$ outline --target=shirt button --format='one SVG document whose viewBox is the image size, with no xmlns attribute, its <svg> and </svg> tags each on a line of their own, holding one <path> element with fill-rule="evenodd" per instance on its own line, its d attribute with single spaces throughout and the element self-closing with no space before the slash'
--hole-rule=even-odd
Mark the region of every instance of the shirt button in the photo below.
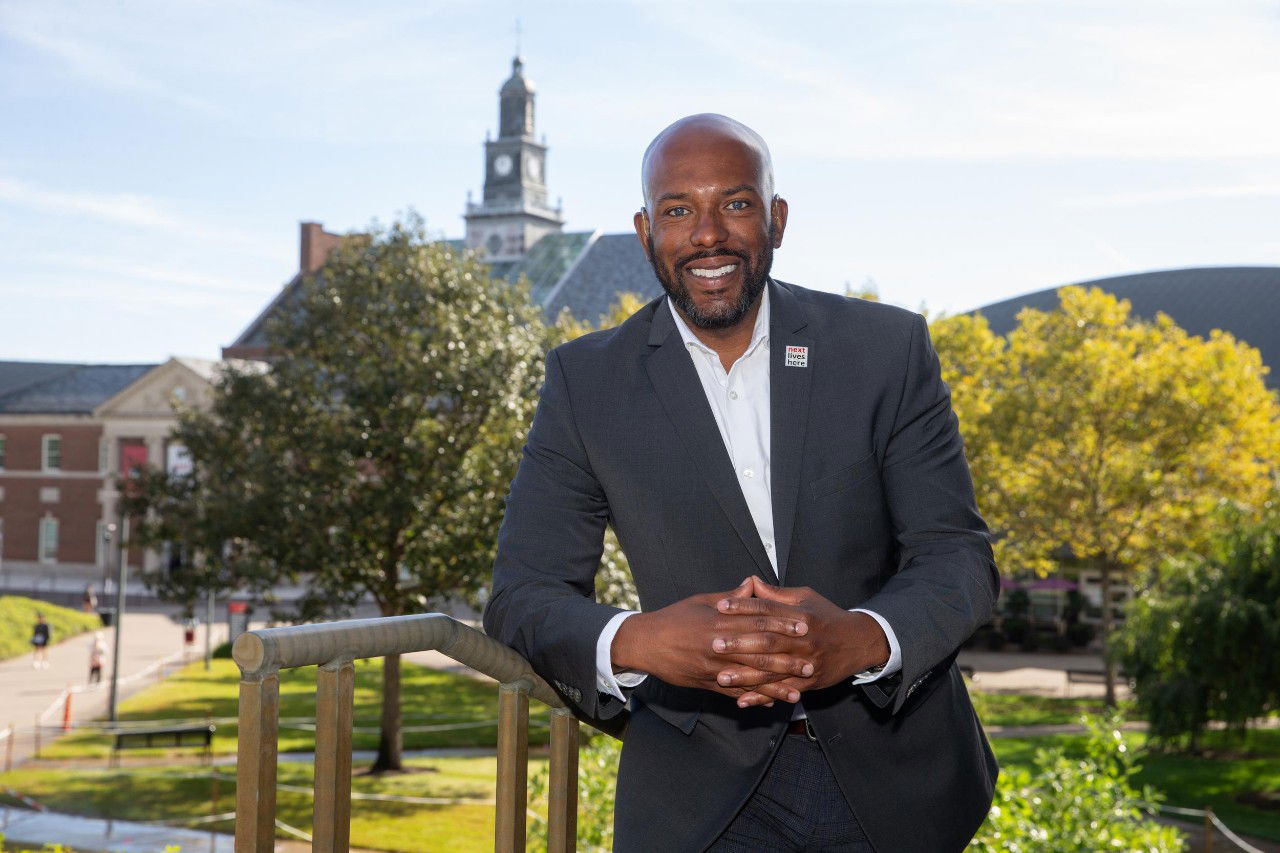
<svg viewBox="0 0 1280 853">
<path fill-rule="evenodd" d="M 763 544 L 767 551 L 771 551 L 774 549 L 774 545 L 772 541 L 768 541 Z"/>
<path fill-rule="evenodd" d="M 730 399 L 736 400 L 739 396 L 737 392 L 735 391 L 730 391 L 729 394 Z"/>
<path fill-rule="evenodd" d="M 747 468 L 742 470 L 742 476 L 749 478 L 753 478 L 755 474 L 754 470 L 750 468 Z"/>
</svg>

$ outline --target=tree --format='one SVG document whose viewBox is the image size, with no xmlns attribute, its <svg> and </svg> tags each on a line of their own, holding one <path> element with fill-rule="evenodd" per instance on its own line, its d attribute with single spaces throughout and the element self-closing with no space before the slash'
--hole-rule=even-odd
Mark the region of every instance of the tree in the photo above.
<svg viewBox="0 0 1280 853">
<path fill-rule="evenodd" d="M 184 412 L 175 436 L 190 452 L 194 472 L 184 481 L 168 481 L 152 472 L 140 482 L 134 512 L 149 513 L 151 541 L 172 534 L 206 570 L 202 583 L 265 590 L 283 583 L 306 583 L 294 615 L 304 620 L 341 611 L 369 595 L 386 617 L 423 610 L 431 600 L 472 596 L 489 576 L 505 492 L 513 476 L 541 380 L 546 329 L 525 288 L 491 278 L 480 260 L 425 238 L 421 222 L 414 218 L 342 247 L 318 274 L 304 282 L 292 310 L 268 331 L 277 358 L 265 369 L 233 369 L 216 386 L 211 410 Z M 381 738 L 373 772 L 401 768 L 400 658 L 390 655 L 385 659 Z M 209 565 L 220 569 L 217 579 L 207 575 Z"/>
<path fill-rule="evenodd" d="M 1189 749 L 1196 750 L 1200 734 L 1211 719 L 1225 722 L 1229 727 L 1242 732 L 1251 720 L 1280 709 L 1280 657 L 1266 651 L 1280 647 L 1280 512 L 1273 511 L 1264 522 L 1251 522 L 1232 506 L 1218 513 L 1222 530 L 1208 556 L 1192 555 L 1171 560 L 1151 579 L 1152 583 L 1128 610 L 1126 622 L 1117 635 L 1120 659 L 1135 680 L 1138 705 L 1150 723 L 1152 735 L 1166 742 L 1185 740 Z"/>
<path fill-rule="evenodd" d="M 954 317 L 936 321 L 932 331 L 961 423 L 979 501 L 997 533 L 999 562 L 1046 571 L 1066 553 L 1098 569 L 1102 578 L 1104 640 L 1113 627 L 1112 584 L 1135 567 L 1158 563 L 1165 555 L 1202 548 L 1213 526 L 1211 509 L 1223 500 L 1258 508 L 1270 487 L 1272 467 L 1280 449 L 1280 406 L 1264 383 L 1265 368 L 1256 350 L 1217 330 L 1207 340 L 1189 335 L 1164 314 L 1149 322 L 1131 317 L 1128 303 L 1096 289 L 1070 287 L 1059 290 L 1060 308 L 1050 312 L 1024 310 L 1006 342 L 992 334 L 981 317 Z M 1107 657 L 1107 701 L 1114 704 L 1114 663 Z"/>
</svg>

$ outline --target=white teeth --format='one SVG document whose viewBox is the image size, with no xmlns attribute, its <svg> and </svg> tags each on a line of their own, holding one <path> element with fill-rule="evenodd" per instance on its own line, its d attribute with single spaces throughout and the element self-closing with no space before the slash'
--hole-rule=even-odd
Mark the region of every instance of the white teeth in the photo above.
<svg viewBox="0 0 1280 853">
<path fill-rule="evenodd" d="M 718 268 L 710 269 L 705 269 L 693 268 L 689 270 L 693 275 L 704 278 L 717 278 L 729 274 L 737 268 L 737 264 L 730 264 Z"/>
</svg>

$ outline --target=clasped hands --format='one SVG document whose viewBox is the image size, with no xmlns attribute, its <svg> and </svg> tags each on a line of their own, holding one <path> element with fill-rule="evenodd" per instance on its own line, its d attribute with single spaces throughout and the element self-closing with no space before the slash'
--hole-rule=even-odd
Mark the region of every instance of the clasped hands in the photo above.
<svg viewBox="0 0 1280 853">
<path fill-rule="evenodd" d="M 732 591 L 695 595 L 655 611 L 636 614 L 623 622 L 610 647 L 614 668 L 646 672 L 672 684 L 712 690 L 736 698 L 739 707 L 770 706 L 776 701 L 797 702 L 804 691 L 826 687 L 889 660 L 889 645 L 883 631 L 872 616 L 843 609 L 808 587 L 774 587 L 751 575 Z"/>
</svg>

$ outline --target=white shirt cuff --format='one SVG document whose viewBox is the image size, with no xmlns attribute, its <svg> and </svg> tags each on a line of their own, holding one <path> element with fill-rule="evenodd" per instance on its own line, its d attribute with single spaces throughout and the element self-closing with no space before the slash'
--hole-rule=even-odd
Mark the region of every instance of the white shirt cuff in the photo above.
<svg viewBox="0 0 1280 853">
<path fill-rule="evenodd" d="M 629 670 L 614 673 L 611 657 L 612 642 L 623 622 L 631 616 L 636 615 L 636 611 L 624 611 L 617 614 L 605 625 L 598 639 L 596 649 L 597 687 L 599 692 L 613 696 L 626 703 L 627 697 L 623 692 L 623 688 L 634 688 L 646 679 L 648 674 Z"/>
<path fill-rule="evenodd" d="M 870 683 L 898 672 L 902 666 L 901 648 L 895 633 L 889 623 L 880 615 L 873 611 L 860 608 L 854 608 L 849 612 L 858 612 L 867 614 L 876 620 L 886 636 L 890 650 L 889 659 L 881 670 L 875 673 L 867 672 L 858 673 L 854 676 L 853 683 L 858 684 Z"/>
</svg>

